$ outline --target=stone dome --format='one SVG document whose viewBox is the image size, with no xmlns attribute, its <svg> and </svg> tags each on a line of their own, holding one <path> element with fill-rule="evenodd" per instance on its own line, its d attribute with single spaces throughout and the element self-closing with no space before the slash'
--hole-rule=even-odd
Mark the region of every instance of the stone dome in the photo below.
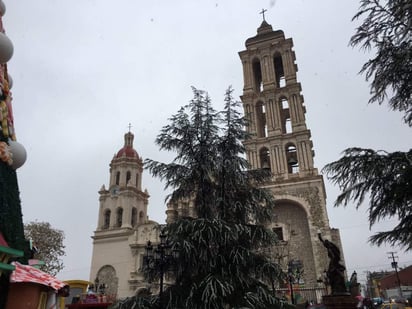
<svg viewBox="0 0 412 309">
<path fill-rule="evenodd" d="M 133 143 L 134 135 L 130 132 L 129 132 L 125 134 L 124 137 L 125 142 L 123 148 L 120 149 L 117 153 L 115 157 L 116 158 L 120 158 L 124 157 L 131 158 L 139 158 L 137 151 L 133 148 Z"/>
</svg>

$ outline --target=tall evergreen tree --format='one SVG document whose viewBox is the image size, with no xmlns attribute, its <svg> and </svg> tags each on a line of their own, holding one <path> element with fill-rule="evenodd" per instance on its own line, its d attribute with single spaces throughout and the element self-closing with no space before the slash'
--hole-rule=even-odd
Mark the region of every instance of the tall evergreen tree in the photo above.
<svg viewBox="0 0 412 309">
<path fill-rule="evenodd" d="M 165 228 L 170 242 L 179 248 L 180 255 L 177 265 L 175 283 L 166 289 L 161 300 L 153 296 L 150 301 L 144 298 L 129 300 L 122 308 L 131 308 L 132 303 L 141 308 L 153 308 L 160 304 L 165 308 L 192 308 L 196 309 L 211 308 L 280 308 L 283 304 L 274 295 L 274 291 L 265 284 L 274 280 L 281 280 L 283 275 L 279 265 L 271 261 L 265 249 L 276 244 L 276 235 L 264 225 L 270 221 L 274 205 L 274 199 L 270 192 L 260 187 L 270 175 L 266 170 L 251 171 L 245 158 L 242 142 L 248 136 L 244 130 L 245 121 L 237 111 L 239 103 L 233 101 L 231 87 L 226 92 L 224 112 L 218 113 L 212 107 L 208 94 L 193 88 L 194 99 L 170 119 L 171 123 L 163 128 L 156 141 L 162 150 L 174 150 L 177 154 L 173 162 L 167 164 L 151 160 L 146 160 L 146 167 L 155 175 L 166 181 L 166 186 L 174 189 L 167 202 L 179 204 L 183 201 L 192 201 L 195 212 L 194 216 L 180 216 Z"/>
<path fill-rule="evenodd" d="M 392 245 L 401 245 L 407 250 L 412 250 L 412 151 L 388 153 L 384 151 L 376 151 L 371 149 L 355 148 L 346 149 L 342 158 L 325 166 L 324 170 L 330 175 L 329 178 L 340 186 L 342 190 L 335 203 L 337 205 L 346 205 L 353 200 L 356 202 L 356 208 L 360 207 L 366 198 L 369 198 L 369 220 L 371 226 L 384 218 L 395 218 L 399 220 L 393 230 L 377 232 L 370 238 L 371 242 L 380 245 L 386 242 Z"/>
<path fill-rule="evenodd" d="M 342 193 L 338 197 L 334 205 L 346 205 L 351 201 L 356 202 L 356 207 L 360 206 L 366 197 L 370 195 L 369 204 L 369 221 L 371 226 L 385 218 L 395 218 L 400 221 L 393 230 L 375 233 L 370 239 L 372 243 L 380 245 L 386 242 L 392 245 L 399 245 L 408 250 L 412 250 L 412 231 L 410 227 L 412 223 L 412 150 L 405 152 L 400 151 L 392 153 L 357 147 L 353 147 L 345 150 L 342 158 L 325 166 L 323 171 L 327 173 L 328 177 L 342 189 Z M 404 121 L 412 127 L 412 4 L 410 0 L 362 0 L 359 12 L 354 16 L 354 20 L 364 18 L 361 24 L 356 30 L 350 41 L 352 46 L 359 46 L 364 49 L 372 49 L 376 54 L 362 66 L 361 73 L 365 73 L 367 80 L 371 80 L 371 94 L 370 103 L 387 103 L 392 109 L 404 113 Z"/>
<path fill-rule="evenodd" d="M 372 50 L 376 54 L 362 66 L 361 73 L 365 73 L 366 80 L 371 80 L 370 88 L 371 94 L 370 103 L 387 103 L 393 109 L 404 113 L 404 121 L 410 126 L 412 126 L 412 48 L 412 4 L 410 0 L 360 0 L 361 5 L 359 11 L 353 18 L 353 20 L 363 19 L 361 24 L 356 30 L 350 41 L 351 46 L 359 46 L 363 49 Z"/>
</svg>

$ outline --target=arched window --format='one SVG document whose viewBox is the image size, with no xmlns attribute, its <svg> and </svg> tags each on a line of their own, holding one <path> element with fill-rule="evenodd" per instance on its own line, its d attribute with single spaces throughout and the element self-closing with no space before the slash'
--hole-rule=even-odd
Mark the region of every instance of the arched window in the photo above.
<svg viewBox="0 0 412 309">
<path fill-rule="evenodd" d="M 126 185 L 128 185 L 131 178 L 131 172 L 129 171 L 127 171 L 126 176 Z"/>
<path fill-rule="evenodd" d="M 110 226 L 110 221 L 111 211 L 107 209 L 104 213 L 104 218 L 103 229 L 108 229 Z"/>
<path fill-rule="evenodd" d="M 269 151 L 266 147 L 262 147 L 264 148 L 261 148 L 259 153 L 260 155 L 260 167 L 264 169 L 269 169 L 271 168 L 270 163 L 270 155 Z"/>
<path fill-rule="evenodd" d="M 284 97 L 283 96 L 280 100 L 281 110 L 282 127 L 282 131 L 284 134 L 293 132 L 292 131 L 292 127 L 291 122 L 289 105 L 288 100 Z"/>
<path fill-rule="evenodd" d="M 119 207 L 116 212 L 116 225 L 117 227 L 121 227 L 122 225 L 123 209 L 120 207 Z"/>
<path fill-rule="evenodd" d="M 132 227 L 135 227 L 137 223 L 137 210 L 134 206 L 132 209 L 131 223 Z"/>
<path fill-rule="evenodd" d="M 266 111 L 264 102 L 258 101 L 255 108 L 256 112 L 256 121 L 257 121 L 256 125 L 257 133 L 257 137 L 267 137 L 267 132 L 266 115 Z"/>
<path fill-rule="evenodd" d="M 254 83 L 255 89 L 256 92 L 260 92 L 263 91 L 263 87 L 262 74 L 260 61 L 257 59 L 255 59 L 252 64 L 253 72 Z"/>
<path fill-rule="evenodd" d="M 276 84 L 278 88 L 286 86 L 285 76 L 284 71 L 283 63 L 281 55 L 278 53 L 276 54 L 275 54 L 273 59 L 274 65 L 275 74 Z"/>
<path fill-rule="evenodd" d="M 139 223 L 143 224 L 145 219 L 144 217 L 144 213 L 142 210 L 139 214 Z"/>
<path fill-rule="evenodd" d="M 116 178 L 115 181 L 116 185 L 119 185 L 120 181 L 120 174 L 119 170 L 116 174 Z"/>
<path fill-rule="evenodd" d="M 298 173 L 299 171 L 299 163 L 297 157 L 297 153 L 296 148 L 294 144 L 291 143 L 286 146 L 286 156 L 288 169 L 288 173 Z"/>
</svg>

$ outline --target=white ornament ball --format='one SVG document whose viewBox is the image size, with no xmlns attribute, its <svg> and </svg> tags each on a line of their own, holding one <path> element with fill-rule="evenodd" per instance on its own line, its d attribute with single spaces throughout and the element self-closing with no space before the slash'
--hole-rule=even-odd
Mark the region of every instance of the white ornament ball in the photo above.
<svg viewBox="0 0 412 309">
<path fill-rule="evenodd" d="M 0 63 L 5 63 L 10 60 L 13 54 L 14 49 L 11 41 L 4 33 L 0 32 Z"/>
<path fill-rule="evenodd" d="M 6 11 L 6 7 L 3 1 L 0 0 L 0 15 L 3 16 L 4 16 L 4 15 Z"/>
<path fill-rule="evenodd" d="M 8 79 L 7 77 L 8 81 L 9 89 L 11 89 L 13 85 L 13 80 L 10 74 L 8 74 Z"/>
<path fill-rule="evenodd" d="M 23 145 L 15 141 L 11 141 L 7 142 L 9 143 L 9 149 L 12 154 L 13 164 L 12 162 L 12 167 L 13 169 L 17 169 L 22 166 L 25 162 L 27 157 L 27 154 L 25 149 Z"/>
</svg>

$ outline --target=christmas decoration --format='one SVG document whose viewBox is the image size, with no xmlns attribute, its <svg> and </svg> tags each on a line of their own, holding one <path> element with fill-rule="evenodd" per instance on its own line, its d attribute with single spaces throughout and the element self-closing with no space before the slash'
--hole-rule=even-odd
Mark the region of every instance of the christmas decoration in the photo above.
<svg viewBox="0 0 412 309">
<path fill-rule="evenodd" d="M 0 230 L 5 240 L 11 248 L 22 252 L 25 255 L 15 258 L 18 262 L 27 264 L 29 256 L 29 243 L 25 240 L 20 197 L 16 173 L 15 169 L 24 163 L 26 156 L 26 152 L 23 146 L 16 142 L 14 131 L 12 105 L 11 103 L 12 99 L 9 89 L 9 77 L 7 73 L 7 61 L 13 56 L 13 46 L 10 40 L 4 33 L 2 18 L 6 10 L 4 3 L 0 0 Z M 3 272 L 0 276 L 0 308 L 5 308 L 10 284 L 9 275 L 11 274 Z"/>
<path fill-rule="evenodd" d="M 9 141 L 9 147 L 10 151 L 12 154 L 12 167 L 13 169 L 17 169 L 22 166 L 25 162 L 27 156 L 26 151 L 23 145 L 15 141 Z"/>
<path fill-rule="evenodd" d="M 10 60 L 13 54 L 14 49 L 11 41 L 4 33 L 0 32 L 0 63 L 4 64 Z"/>
<path fill-rule="evenodd" d="M 8 145 L 4 142 L 0 142 L 0 158 L 4 163 L 5 161 L 8 165 L 12 165 L 13 162 L 11 153 L 10 153 Z"/>
<path fill-rule="evenodd" d="M 8 79 L 9 89 L 11 89 L 13 85 L 13 80 L 10 74 L 8 74 Z"/>
</svg>

